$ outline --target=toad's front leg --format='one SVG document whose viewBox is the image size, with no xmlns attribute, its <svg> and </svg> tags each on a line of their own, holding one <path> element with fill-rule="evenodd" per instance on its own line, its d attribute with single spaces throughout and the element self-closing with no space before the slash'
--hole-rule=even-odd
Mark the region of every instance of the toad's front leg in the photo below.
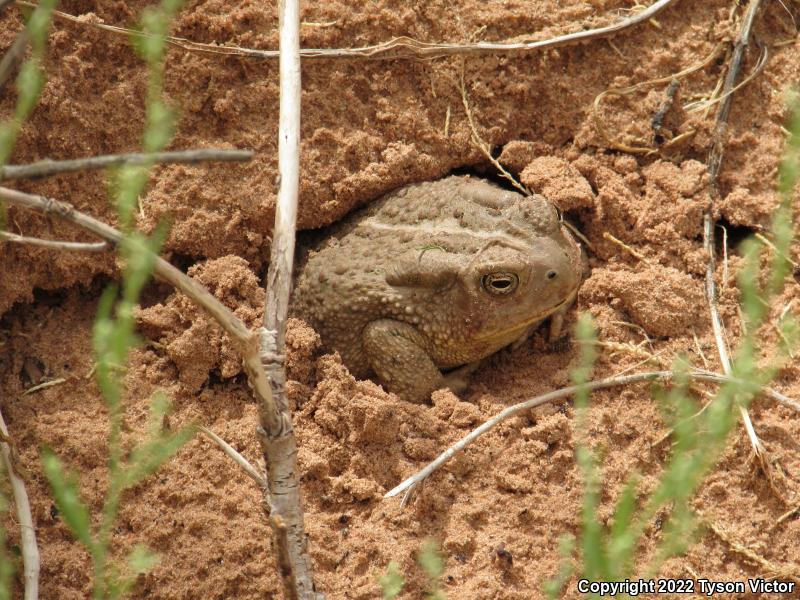
<svg viewBox="0 0 800 600">
<path fill-rule="evenodd" d="M 428 401 L 432 392 L 442 387 L 446 387 L 447 383 L 441 372 L 424 348 L 424 338 L 412 325 L 389 319 L 381 319 L 368 324 L 362 335 L 364 349 L 373 370 L 386 389 L 409 401 L 416 402 Z"/>
</svg>

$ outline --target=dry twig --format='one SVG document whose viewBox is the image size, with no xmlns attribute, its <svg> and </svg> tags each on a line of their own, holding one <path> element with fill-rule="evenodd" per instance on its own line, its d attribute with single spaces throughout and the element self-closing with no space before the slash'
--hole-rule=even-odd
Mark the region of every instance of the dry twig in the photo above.
<svg viewBox="0 0 800 600">
<path fill-rule="evenodd" d="M 311 559 L 308 553 L 297 461 L 297 446 L 285 386 L 285 336 L 292 277 L 299 189 L 300 146 L 301 82 L 299 27 L 299 0 L 281 0 L 279 4 L 280 50 L 279 184 L 270 261 L 267 276 L 264 322 L 259 332 L 261 365 L 268 375 L 273 402 L 269 405 L 259 404 L 260 426 L 258 432 L 266 465 L 269 494 L 264 496 L 286 599 L 315 600 L 323 598 L 315 591 Z"/>
<path fill-rule="evenodd" d="M 713 143 L 707 159 L 707 166 L 710 177 L 711 203 L 704 214 L 703 241 L 708 260 L 706 271 L 706 292 L 714 334 L 723 371 L 728 376 L 732 370 L 729 353 L 724 336 L 724 327 L 718 309 L 718 297 L 715 278 L 716 264 L 714 223 L 713 219 L 714 205 L 719 196 L 718 178 L 722 161 L 730 111 L 733 97 L 733 92 L 741 69 L 745 51 L 749 44 L 753 23 L 761 5 L 761 0 L 750 0 L 733 51 L 723 87 L 722 98 L 718 108 L 713 136 Z M 765 474 L 769 477 L 766 450 L 756 433 L 746 407 L 740 406 L 740 412 L 749 439 Z"/>
<path fill-rule="evenodd" d="M 96 156 L 80 159 L 56 161 L 50 159 L 23 165 L 7 165 L 0 168 L 0 180 L 25 179 L 35 179 L 69 172 L 104 169 L 110 167 L 127 165 L 132 166 L 162 164 L 191 164 L 205 162 L 240 162 L 247 161 L 253 158 L 254 152 L 250 150 L 226 149 L 216 149 L 210 148 L 170 152 L 148 153 L 136 153 Z"/>
<path fill-rule="evenodd" d="M 513 43 L 507 42 L 480 42 L 467 44 L 422 42 L 405 36 L 392 39 L 380 44 L 354 48 L 332 49 L 301 49 L 300 54 L 301 58 L 386 59 L 408 59 L 433 58 L 457 55 L 476 55 L 516 53 L 560 47 L 612 36 L 624 30 L 645 22 L 677 2 L 677 0 L 658 0 L 646 8 L 607 26 L 575 32 L 543 40 Z M 261 50 L 227 45 L 203 44 L 182 38 L 167 36 L 167 43 L 187 51 L 273 60 L 279 57 L 279 50 Z M 92 27 L 127 37 L 132 36 L 144 37 L 143 32 L 120 27 L 82 20 L 78 17 L 59 11 L 53 11 L 53 17 L 82 26 Z M 23 0 L 16 0 L 17 5 L 32 7 L 37 5 Z"/>
<path fill-rule="evenodd" d="M 220 449 L 237 463 L 247 475 L 257 483 L 262 490 L 268 491 L 267 485 L 265 480 L 255 467 L 244 457 L 222 438 L 212 431 L 201 425 L 198 429 L 217 445 Z"/>
<path fill-rule="evenodd" d="M 0 241 L 31 245 L 43 247 L 51 249 L 66 251 L 99 252 L 108 251 L 111 247 L 107 242 L 72 242 L 56 240 L 48 240 L 39 238 L 23 236 L 4 231 L 0 231 Z"/>
<path fill-rule="evenodd" d="M 0 445 L 0 451 L 10 481 L 20 528 L 20 544 L 22 552 L 24 580 L 24 600 L 38 600 L 38 585 L 40 566 L 40 559 L 29 501 L 24 482 L 15 470 L 12 458 L 12 452 L 10 444 L 4 441 Z M 0 412 L 0 430 L 4 439 L 8 439 L 8 431 L 3 417 Z"/>
</svg>

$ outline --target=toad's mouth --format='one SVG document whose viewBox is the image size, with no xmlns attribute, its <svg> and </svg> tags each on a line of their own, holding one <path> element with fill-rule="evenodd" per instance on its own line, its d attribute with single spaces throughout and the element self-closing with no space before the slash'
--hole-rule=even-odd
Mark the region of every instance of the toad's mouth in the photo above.
<svg viewBox="0 0 800 600">
<path fill-rule="evenodd" d="M 512 337 L 516 334 L 521 334 L 526 328 L 539 321 L 543 320 L 564 307 L 572 303 L 575 299 L 580 286 L 578 284 L 561 302 L 541 312 L 529 317 L 522 321 L 515 323 L 509 327 L 499 330 L 494 330 L 488 334 L 476 337 L 476 341 L 485 341 L 497 339 L 505 339 Z"/>
</svg>

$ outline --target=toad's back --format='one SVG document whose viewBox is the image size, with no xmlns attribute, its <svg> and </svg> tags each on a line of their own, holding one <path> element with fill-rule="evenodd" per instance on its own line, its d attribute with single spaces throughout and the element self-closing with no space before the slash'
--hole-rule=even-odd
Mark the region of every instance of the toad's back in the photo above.
<svg viewBox="0 0 800 600">
<path fill-rule="evenodd" d="M 424 400 L 433 390 L 446 383 L 440 370 L 475 361 L 514 341 L 573 298 L 580 280 L 580 250 L 572 238 L 562 227 L 555 208 L 541 196 L 526 197 L 471 177 L 451 177 L 438 181 L 412 185 L 393 192 L 346 219 L 317 247 L 300 260 L 293 302 L 293 313 L 315 327 L 327 348 L 337 350 L 352 373 L 361 378 L 374 373 L 388 389 L 412 400 Z"/>
</svg>

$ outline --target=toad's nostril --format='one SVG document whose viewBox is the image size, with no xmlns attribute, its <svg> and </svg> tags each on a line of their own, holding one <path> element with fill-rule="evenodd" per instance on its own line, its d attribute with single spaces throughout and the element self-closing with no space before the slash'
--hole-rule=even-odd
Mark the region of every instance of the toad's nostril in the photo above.
<svg viewBox="0 0 800 600">
<path fill-rule="evenodd" d="M 556 270 L 550 270 L 546 272 L 546 277 L 548 280 L 552 280 L 556 278 L 558 274 Z"/>
</svg>

